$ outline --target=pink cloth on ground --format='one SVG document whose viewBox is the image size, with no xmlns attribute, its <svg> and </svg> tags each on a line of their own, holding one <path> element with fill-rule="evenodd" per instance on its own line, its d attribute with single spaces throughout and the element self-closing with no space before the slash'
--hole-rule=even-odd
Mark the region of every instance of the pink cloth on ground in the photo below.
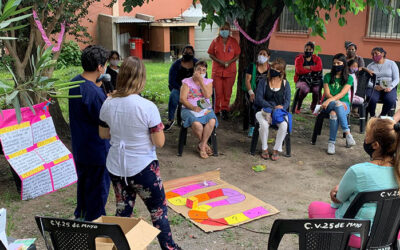
<svg viewBox="0 0 400 250">
<path fill-rule="evenodd" d="M 336 209 L 332 208 L 330 204 L 325 202 L 315 201 L 310 204 L 308 209 L 309 217 L 310 218 L 319 218 L 321 219 L 326 218 L 335 218 L 335 213 Z M 350 247 L 356 248 L 360 248 L 361 244 L 361 238 L 351 234 L 350 239 L 348 245 Z"/>
</svg>

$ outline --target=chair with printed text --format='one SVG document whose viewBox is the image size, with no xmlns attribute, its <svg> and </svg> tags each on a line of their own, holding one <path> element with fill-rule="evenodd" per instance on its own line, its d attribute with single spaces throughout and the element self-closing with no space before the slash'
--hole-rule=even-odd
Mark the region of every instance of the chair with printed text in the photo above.
<svg viewBox="0 0 400 250">
<path fill-rule="evenodd" d="M 97 237 L 106 238 L 110 238 L 113 242 L 117 250 L 129 250 L 130 248 L 129 244 L 120 226 L 116 224 L 110 224 L 89 222 L 74 220 L 63 219 L 47 217 L 35 216 L 35 220 L 44 239 L 47 249 L 64 250 L 96 250 L 95 240 Z M 50 243 L 46 236 L 50 234 Z"/>
<path fill-rule="evenodd" d="M 376 211 L 368 240 L 366 244 L 366 249 L 397 249 L 396 243 L 399 230 L 400 230 L 400 202 L 399 189 L 387 189 L 389 190 L 384 190 L 369 192 L 360 192 L 354 199 L 345 213 L 344 218 L 355 218 L 360 208 L 367 203 L 376 203 Z"/>
<path fill-rule="evenodd" d="M 352 233 L 359 233 L 361 237 L 361 245 L 363 250 L 367 240 L 370 224 L 370 220 L 338 219 L 278 219 L 274 221 L 270 234 L 268 242 L 268 250 L 277 250 L 282 238 L 286 234 L 297 234 L 299 237 L 299 250 L 343 250 L 347 249 L 349 240 Z"/>
</svg>

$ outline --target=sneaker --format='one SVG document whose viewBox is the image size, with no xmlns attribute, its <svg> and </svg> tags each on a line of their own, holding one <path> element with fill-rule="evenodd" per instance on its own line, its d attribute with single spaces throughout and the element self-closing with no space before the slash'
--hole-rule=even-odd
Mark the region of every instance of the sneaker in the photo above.
<svg viewBox="0 0 400 250">
<path fill-rule="evenodd" d="M 168 122 L 168 123 L 164 125 L 164 131 L 169 131 L 175 123 L 175 120 L 171 121 Z"/>
<path fill-rule="evenodd" d="M 221 114 L 222 112 L 222 119 L 224 120 L 228 120 L 229 119 L 228 115 L 228 111 L 224 110 L 222 110 Z"/>
<path fill-rule="evenodd" d="M 356 144 L 355 140 L 354 140 L 352 135 L 350 133 L 346 135 L 346 147 L 350 147 L 356 145 Z"/>
<path fill-rule="evenodd" d="M 251 126 L 249 129 L 248 133 L 248 137 L 252 137 L 254 132 L 254 128 L 256 127 Z"/>
<path fill-rule="evenodd" d="M 331 142 L 329 142 L 328 145 L 327 153 L 331 155 L 335 154 L 335 144 Z"/>
</svg>

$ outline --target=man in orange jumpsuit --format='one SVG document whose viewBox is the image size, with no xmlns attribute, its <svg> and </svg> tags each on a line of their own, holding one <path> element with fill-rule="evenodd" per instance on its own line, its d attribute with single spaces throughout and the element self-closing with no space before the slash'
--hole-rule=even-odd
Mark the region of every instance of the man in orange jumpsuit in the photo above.
<svg viewBox="0 0 400 250">
<path fill-rule="evenodd" d="M 220 111 L 224 120 L 228 119 L 229 104 L 232 92 L 232 88 L 234 84 L 237 70 L 236 69 L 236 61 L 239 57 L 241 51 L 238 42 L 234 38 L 229 35 L 230 31 L 230 27 L 229 23 L 225 23 L 220 29 L 220 32 L 217 38 L 213 40 L 208 50 L 208 53 L 213 61 L 212 68 L 212 75 L 215 91 L 215 113 L 219 114 Z"/>
</svg>

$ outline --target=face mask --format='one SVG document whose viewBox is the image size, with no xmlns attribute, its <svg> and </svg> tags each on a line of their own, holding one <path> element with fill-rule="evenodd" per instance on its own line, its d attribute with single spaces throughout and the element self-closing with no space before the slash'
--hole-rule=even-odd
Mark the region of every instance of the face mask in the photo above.
<svg viewBox="0 0 400 250">
<path fill-rule="evenodd" d="M 365 152 L 372 158 L 372 155 L 375 150 L 373 149 L 372 144 L 373 143 L 369 143 L 367 144 L 364 140 L 363 147 Z"/>
<path fill-rule="evenodd" d="M 332 69 L 333 70 L 336 72 L 339 72 L 343 70 L 344 69 L 344 65 L 339 65 L 337 66 L 333 66 Z"/>
<path fill-rule="evenodd" d="M 263 64 L 268 61 L 268 57 L 262 55 L 258 55 L 258 60 L 257 58 L 258 63 Z"/>
<path fill-rule="evenodd" d="M 350 68 L 350 73 L 357 73 L 358 72 L 358 68 Z"/>
<path fill-rule="evenodd" d="M 273 77 L 277 77 L 281 75 L 281 72 L 279 72 L 274 69 L 270 69 L 270 76 Z"/>
<path fill-rule="evenodd" d="M 110 60 L 110 64 L 113 66 L 118 66 L 119 60 Z"/>
<path fill-rule="evenodd" d="M 189 61 L 193 60 L 194 56 L 190 54 L 183 54 L 183 60 L 185 61 Z"/>
<path fill-rule="evenodd" d="M 373 61 L 377 63 L 378 62 L 382 59 L 382 55 L 376 55 L 374 56 L 373 57 Z"/>
<path fill-rule="evenodd" d="M 313 54 L 313 52 L 311 52 L 305 51 L 304 54 L 305 57 L 307 58 L 312 56 Z"/>
<path fill-rule="evenodd" d="M 348 57 L 352 58 L 355 57 L 355 53 L 356 55 L 355 51 L 348 51 L 347 53 Z"/>
<path fill-rule="evenodd" d="M 227 38 L 229 35 L 229 30 L 221 30 L 220 32 L 220 36 L 224 38 Z"/>
<path fill-rule="evenodd" d="M 205 78 L 206 77 L 206 73 L 200 75 L 202 76 L 200 77 Z"/>
</svg>

